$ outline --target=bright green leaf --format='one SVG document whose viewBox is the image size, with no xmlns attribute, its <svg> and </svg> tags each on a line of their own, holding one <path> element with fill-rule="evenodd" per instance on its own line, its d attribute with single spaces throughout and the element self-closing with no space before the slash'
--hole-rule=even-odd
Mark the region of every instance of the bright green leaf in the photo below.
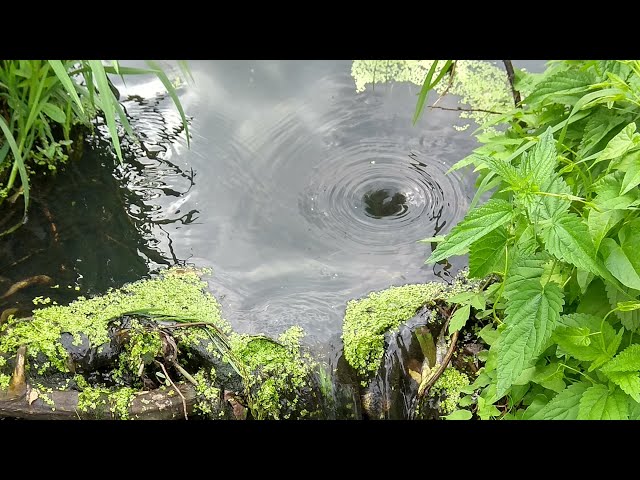
<svg viewBox="0 0 640 480">
<path fill-rule="evenodd" d="M 454 255 L 459 255 L 465 252 L 472 243 L 507 222 L 511 217 L 513 212 L 513 208 L 511 204 L 503 200 L 491 199 L 485 204 L 469 212 L 461 222 L 455 226 L 446 237 L 445 241 L 439 244 L 425 263 L 434 263 Z"/>
<path fill-rule="evenodd" d="M 611 309 L 615 309 L 620 302 L 630 301 L 630 298 L 638 298 L 639 292 L 636 290 L 625 288 L 625 293 L 618 290 L 614 285 L 609 282 L 606 282 L 605 289 L 610 303 Z M 620 320 L 623 326 L 628 330 L 635 331 L 640 327 L 640 310 L 628 311 L 617 311 L 616 309 L 615 314 Z"/>
<path fill-rule="evenodd" d="M 472 413 L 468 410 L 460 409 L 462 410 L 457 410 L 448 415 L 441 417 L 447 420 L 469 420 L 473 417 Z"/>
<path fill-rule="evenodd" d="M 554 397 L 541 409 L 536 412 L 531 418 L 533 420 L 573 420 L 577 419 L 580 406 L 580 400 L 591 384 L 585 382 L 578 382 L 568 387 Z"/>
<path fill-rule="evenodd" d="M 56 122 L 61 124 L 65 124 L 66 120 L 66 116 L 64 112 L 57 106 L 51 103 L 46 103 L 42 105 L 42 112 L 46 114 L 50 118 Z"/>
<path fill-rule="evenodd" d="M 543 285 L 539 282 L 546 259 L 539 255 L 532 258 L 522 259 L 514 264 L 505 282 L 504 296 L 508 299 L 505 322 L 508 326 L 502 337 L 498 354 L 498 375 L 497 390 L 504 393 L 528 364 L 540 353 L 542 348 L 550 337 L 557 321 L 564 302 L 562 292 L 557 284 L 549 282 Z"/>
<path fill-rule="evenodd" d="M 624 285 L 630 288 L 640 290 L 640 277 L 622 248 L 612 238 L 604 238 L 601 244 L 601 250 L 603 254 L 605 265 L 613 275 L 616 278 Z"/>
<path fill-rule="evenodd" d="M 469 250 L 469 276 L 472 278 L 483 278 L 491 273 L 500 273 L 504 268 L 505 252 L 507 241 L 507 233 L 505 228 L 501 226 L 471 244 Z"/>
<path fill-rule="evenodd" d="M 591 240 L 587 227 L 578 216 L 572 213 L 565 213 L 554 218 L 548 226 L 542 231 L 542 236 L 546 249 L 552 254 L 559 259 L 567 262 L 597 275 L 608 276 L 604 269 L 597 263 L 595 249 Z"/>
<path fill-rule="evenodd" d="M 640 375 L 637 371 L 633 372 L 632 371 L 620 372 L 615 371 L 613 372 L 605 372 L 605 374 L 611 381 L 617 385 L 628 395 L 633 398 L 636 402 L 640 402 Z"/>
<path fill-rule="evenodd" d="M 636 133 L 636 124 L 631 122 L 619 132 L 616 136 L 611 139 L 607 145 L 598 156 L 597 162 L 609 159 L 615 159 L 627 153 L 632 149 L 637 148 L 640 141 L 640 134 Z"/>
<path fill-rule="evenodd" d="M 583 394 L 580 400 L 579 410 L 577 419 L 582 420 L 623 420 L 628 418 L 628 401 L 626 395 L 619 388 L 615 388 L 612 392 L 607 386 L 601 384 L 597 384 L 588 388 Z"/>
<path fill-rule="evenodd" d="M 448 330 L 449 334 L 450 334 L 458 330 L 462 329 L 468 320 L 470 315 L 470 305 L 466 305 L 462 307 L 457 309 L 455 313 L 451 316 Z"/>
<path fill-rule="evenodd" d="M 601 368 L 604 373 L 615 372 L 619 372 L 640 371 L 640 344 L 632 344 L 604 365 Z"/>
</svg>

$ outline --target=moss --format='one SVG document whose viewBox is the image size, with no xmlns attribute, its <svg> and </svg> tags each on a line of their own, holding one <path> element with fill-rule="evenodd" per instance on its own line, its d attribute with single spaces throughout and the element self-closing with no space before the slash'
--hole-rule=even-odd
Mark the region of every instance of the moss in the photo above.
<svg viewBox="0 0 640 480">
<path fill-rule="evenodd" d="M 135 390 L 129 387 L 123 387 L 110 392 L 108 396 L 110 406 L 110 410 L 115 418 L 124 419 L 129 419 L 129 409 L 134 396 Z"/>
<path fill-rule="evenodd" d="M 461 103 L 469 105 L 469 109 L 486 110 L 505 112 L 513 108 L 513 100 L 507 76 L 506 71 L 490 62 L 478 60 L 458 60 L 456 66 L 456 70 L 452 83 L 446 77 L 440 84 L 435 87 L 436 92 L 441 95 L 447 90 L 449 94 L 460 96 Z M 392 81 L 401 82 L 410 82 L 421 87 L 433 60 L 355 60 L 352 65 L 351 73 L 354 78 L 357 92 L 363 92 L 368 84 L 378 84 Z M 473 120 L 480 126 L 495 118 L 495 114 L 479 111 L 472 112 L 460 112 L 460 118 Z M 458 130 L 465 130 L 470 125 L 466 124 L 461 126 L 453 126 Z M 436 74 L 444 64 L 444 62 L 439 62 Z M 487 128 L 487 132 L 495 132 L 495 129 Z"/>
<path fill-rule="evenodd" d="M 10 375 L 0 373 L 0 390 L 4 390 L 8 389 L 11 377 Z"/>
<path fill-rule="evenodd" d="M 445 397 L 440 403 L 440 411 L 442 415 L 446 415 L 457 409 L 460 398 L 461 390 L 470 384 L 469 378 L 463 373 L 452 367 L 448 367 L 438 379 L 433 386 L 431 390 L 433 395 L 444 395 Z"/>
<path fill-rule="evenodd" d="M 233 353 L 245 364 L 252 373 L 248 379 L 247 386 L 251 391 L 250 400 L 250 410 L 258 418 L 278 419 L 283 418 L 290 418 L 300 405 L 300 397 L 302 390 L 308 387 L 309 378 L 314 367 L 313 363 L 307 355 L 301 353 L 300 340 L 305 333 L 300 326 L 293 326 L 281 335 L 277 342 L 265 337 L 234 334 L 230 337 L 230 341 Z M 303 408 L 297 414 L 303 416 Z"/>
<path fill-rule="evenodd" d="M 219 410 L 221 394 L 221 390 L 213 385 L 216 377 L 216 373 L 214 368 L 211 368 L 209 372 L 205 372 L 204 370 L 200 370 L 193 376 L 197 383 L 195 389 L 198 396 L 198 401 L 194 406 L 194 411 L 199 412 L 211 418 L 212 418 L 215 412 Z"/>
<path fill-rule="evenodd" d="M 342 338 L 344 345 L 344 355 L 349 364 L 364 378 L 368 378 L 377 372 L 384 354 L 384 336 L 386 332 L 396 329 L 401 324 L 415 315 L 418 310 L 424 305 L 434 304 L 436 300 L 443 300 L 458 293 L 475 288 L 476 284 L 466 284 L 465 272 L 462 272 L 451 286 L 438 282 L 391 287 L 385 290 L 373 293 L 362 299 L 348 301 L 343 324 Z"/>
<path fill-rule="evenodd" d="M 107 397 L 111 391 L 107 388 L 103 387 L 91 387 L 83 384 L 82 391 L 79 393 L 77 407 L 79 411 L 86 412 L 93 411 L 98 413 L 107 407 Z"/>
<path fill-rule="evenodd" d="M 28 355 L 35 359 L 39 353 L 44 354 L 55 369 L 61 372 L 68 372 L 67 354 L 59 340 L 62 333 L 67 332 L 74 335 L 74 340 L 81 332 L 87 336 L 92 347 L 97 347 L 109 341 L 107 330 L 110 321 L 130 311 L 150 309 L 158 313 L 198 318 L 199 320 L 213 322 L 226 333 L 230 332 L 230 326 L 221 318 L 219 304 L 211 294 L 205 291 L 206 283 L 199 278 L 202 271 L 190 269 L 175 268 L 166 270 L 157 278 L 139 281 L 109 292 L 104 295 L 88 299 L 81 297 L 67 306 L 54 305 L 34 311 L 32 321 L 11 320 L 0 328 L 0 350 L 10 354 L 16 351 L 19 346 L 24 344 L 28 346 Z"/>
</svg>

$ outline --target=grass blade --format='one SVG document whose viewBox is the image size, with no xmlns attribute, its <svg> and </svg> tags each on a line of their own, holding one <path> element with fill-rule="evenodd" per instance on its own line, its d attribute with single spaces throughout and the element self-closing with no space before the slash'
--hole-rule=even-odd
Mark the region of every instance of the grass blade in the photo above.
<svg viewBox="0 0 640 480">
<path fill-rule="evenodd" d="M 89 60 L 89 64 L 93 75 L 97 83 L 98 91 L 97 95 L 100 100 L 100 105 L 105 117 L 107 127 L 114 145 L 118 159 L 122 164 L 123 158 L 115 118 L 116 110 L 113 104 L 117 102 L 109 86 L 108 80 L 102 63 L 98 60 Z"/>
<path fill-rule="evenodd" d="M 84 114 L 84 109 L 81 102 L 79 97 L 75 89 L 74 84 L 60 60 L 49 60 L 49 63 L 54 72 L 73 100 L 74 100 L 82 113 Z"/>
<path fill-rule="evenodd" d="M 27 211 L 29 203 L 29 182 L 27 173 L 22 156 L 13 135 L 1 114 L 0 116 L 0 128 L 3 131 L 6 141 L 9 145 L 14 156 L 14 169 L 17 168 L 21 179 L 24 198 L 24 213 L 23 220 L 26 220 Z"/>
<path fill-rule="evenodd" d="M 153 70 L 158 77 L 164 85 L 177 108 L 181 117 L 185 131 L 187 143 L 187 147 L 190 148 L 190 137 L 187 120 L 183 109 L 180 101 L 173 85 L 165 73 L 157 63 L 150 60 L 146 62 Z"/>
<path fill-rule="evenodd" d="M 422 113 L 426 99 L 431 88 L 431 80 L 435 72 L 438 62 L 438 60 L 434 60 L 425 78 L 423 85 L 419 94 L 415 112 L 413 118 L 413 124 L 414 126 Z"/>
</svg>

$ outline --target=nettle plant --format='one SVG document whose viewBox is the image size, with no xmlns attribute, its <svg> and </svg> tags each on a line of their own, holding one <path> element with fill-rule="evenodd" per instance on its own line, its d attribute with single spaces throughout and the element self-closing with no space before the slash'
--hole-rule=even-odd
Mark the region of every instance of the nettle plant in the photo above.
<svg viewBox="0 0 640 480">
<path fill-rule="evenodd" d="M 502 133 L 479 137 L 483 145 L 451 169 L 474 165 L 479 174 L 477 192 L 467 216 L 440 241 L 425 263 L 441 262 L 449 257 L 469 253 L 469 277 L 493 279 L 479 296 L 458 299 L 457 327 L 461 329 L 473 312 L 480 335 L 491 348 L 482 354 L 486 363 L 460 403 L 474 410 L 479 418 L 542 419 L 640 419 L 640 267 L 640 188 L 640 133 L 636 132 L 640 111 L 640 61 L 565 61 L 552 63 L 545 73 L 536 75 L 518 71 L 516 87 L 529 92 L 522 104 L 499 120 L 508 126 Z M 491 191 L 490 199 L 477 207 L 480 197 Z"/>
</svg>

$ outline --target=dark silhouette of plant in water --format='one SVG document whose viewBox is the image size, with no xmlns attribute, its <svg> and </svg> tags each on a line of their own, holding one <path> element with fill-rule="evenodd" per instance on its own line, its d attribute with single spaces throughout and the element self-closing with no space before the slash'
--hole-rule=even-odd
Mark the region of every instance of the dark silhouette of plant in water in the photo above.
<svg viewBox="0 0 640 480">
<path fill-rule="evenodd" d="M 383 217 L 395 215 L 403 212 L 406 208 L 406 196 L 399 192 L 395 192 L 392 196 L 389 190 L 381 189 L 364 194 L 363 200 L 366 206 L 365 209 L 368 214 L 373 217 L 378 219 Z"/>
<path fill-rule="evenodd" d="M 472 409 L 479 418 L 544 419 L 640 419 L 640 346 L 637 333 L 640 323 L 640 220 L 637 213 L 640 202 L 640 138 L 636 122 L 640 115 L 640 61 L 552 61 L 543 75 L 514 71 L 514 90 L 525 94 L 519 106 L 500 119 L 507 129 L 483 140 L 484 144 L 450 170 L 472 165 L 480 172 L 476 195 L 465 218 L 446 235 L 426 261 L 431 264 L 454 255 L 469 254 L 469 276 L 492 280 L 481 294 L 480 308 L 474 306 L 475 296 L 455 302 L 466 314 L 456 322 L 459 330 L 474 315 L 476 329 L 491 349 L 483 353 L 486 362 L 461 403 Z M 477 206 L 481 194 L 493 192 L 487 203 Z"/>
</svg>

